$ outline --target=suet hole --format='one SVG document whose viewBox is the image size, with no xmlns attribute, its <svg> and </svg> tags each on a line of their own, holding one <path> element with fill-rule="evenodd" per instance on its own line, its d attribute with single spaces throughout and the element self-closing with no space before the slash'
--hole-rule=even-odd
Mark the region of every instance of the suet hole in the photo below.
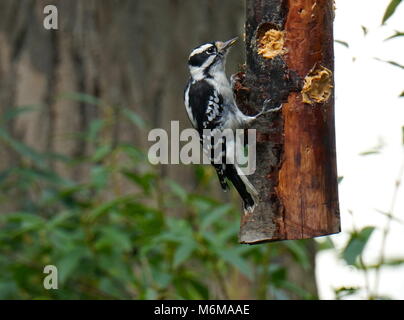
<svg viewBox="0 0 404 320">
<path fill-rule="evenodd" d="M 332 77 L 333 76 L 332 71 L 322 66 L 315 66 L 308 74 L 305 78 L 303 88 L 301 92 L 303 102 L 309 104 L 313 105 L 315 103 L 323 103 L 327 101 L 331 95 L 333 86 L 332 83 L 333 80 Z"/>
<path fill-rule="evenodd" d="M 285 38 L 285 32 L 279 30 L 273 25 L 269 23 L 264 23 L 258 28 L 257 33 L 257 42 L 258 54 L 262 56 L 266 59 L 272 59 L 279 55 L 285 54 L 288 51 L 284 48 Z"/>
</svg>

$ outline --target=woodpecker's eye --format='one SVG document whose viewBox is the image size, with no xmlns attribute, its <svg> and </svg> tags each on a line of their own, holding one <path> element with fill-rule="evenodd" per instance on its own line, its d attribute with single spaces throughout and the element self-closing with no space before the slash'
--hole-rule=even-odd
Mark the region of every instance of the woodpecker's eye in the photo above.
<svg viewBox="0 0 404 320">
<path fill-rule="evenodd" d="M 213 47 L 208 48 L 206 51 L 208 54 L 213 54 L 215 52 L 215 48 Z"/>
</svg>

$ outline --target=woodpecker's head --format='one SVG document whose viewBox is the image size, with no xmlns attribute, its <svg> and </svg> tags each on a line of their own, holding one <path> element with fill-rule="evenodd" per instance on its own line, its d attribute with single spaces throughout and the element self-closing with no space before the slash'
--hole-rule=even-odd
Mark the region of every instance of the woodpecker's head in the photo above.
<svg viewBox="0 0 404 320">
<path fill-rule="evenodd" d="M 238 38 L 234 38 L 230 40 L 225 42 L 217 41 L 203 44 L 196 48 L 192 51 L 189 57 L 188 63 L 190 72 L 193 79 L 198 80 L 202 79 L 206 77 L 214 77 L 215 72 L 224 72 L 226 58 L 230 48 L 233 46 L 237 39 Z"/>
</svg>

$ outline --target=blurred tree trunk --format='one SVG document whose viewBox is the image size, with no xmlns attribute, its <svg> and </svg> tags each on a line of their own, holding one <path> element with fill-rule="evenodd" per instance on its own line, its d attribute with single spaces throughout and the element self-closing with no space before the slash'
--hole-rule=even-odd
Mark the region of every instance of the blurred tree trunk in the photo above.
<svg viewBox="0 0 404 320">
<path fill-rule="evenodd" d="M 82 0 L 54 1 L 30 0 L 24 1 L 2 0 L 0 7 L 0 113 L 11 106 L 42 105 L 40 111 L 23 114 L 12 124 L 13 135 L 40 151 L 56 152 L 71 156 L 81 156 L 91 154 L 93 146 L 72 135 L 86 130 L 94 119 L 103 115 L 99 107 L 56 97 L 64 93 L 79 92 L 95 96 L 119 111 L 119 106 L 125 106 L 136 112 L 148 122 L 151 127 L 170 129 L 170 120 L 179 120 L 182 128 L 188 126 L 188 120 L 183 106 L 182 93 L 188 77 L 186 62 L 190 49 L 204 41 L 211 41 L 212 34 L 217 39 L 231 38 L 242 29 L 242 19 L 243 5 L 230 0 L 224 1 L 189 1 L 167 0 L 141 1 Z M 147 132 L 134 129 L 126 123 L 119 123 L 110 130 L 108 138 L 113 141 L 127 142 L 143 148 L 147 146 Z M 193 188 L 193 166 L 174 165 L 161 167 L 164 175 L 176 178 L 180 183 Z M 52 3 L 57 6 L 59 15 L 59 31 L 48 31 L 43 28 L 43 7 Z M 85 176 L 82 168 L 76 171 L 58 164 L 58 172 L 76 179 Z M 4 166 L 13 161 L 13 154 L 0 150 Z M 241 49 L 234 61 L 241 60 Z M 222 13 L 227 13 L 225 20 Z"/>
<path fill-rule="evenodd" d="M 9 123 L 9 129 L 15 137 L 40 151 L 55 152 L 74 157 L 91 155 L 95 145 L 74 136 L 87 130 L 94 119 L 107 116 L 102 109 L 91 104 L 58 98 L 65 93 L 79 92 L 95 96 L 118 112 L 120 106 L 125 106 L 140 115 L 153 127 L 169 129 L 171 120 L 180 120 L 180 128 L 190 127 L 183 105 L 182 94 L 188 75 L 186 63 L 191 48 L 203 42 L 217 39 L 224 40 L 235 36 L 243 30 L 244 18 L 243 1 L 225 0 L 188 1 L 172 0 L 135 1 L 131 0 L 71 0 L 67 1 L 23 0 L 0 0 L 0 116 L 9 108 L 30 105 L 39 105 L 38 111 L 24 113 Z M 105 138 L 112 142 L 126 142 L 142 148 L 147 146 L 147 132 L 135 129 L 125 121 L 110 128 Z M 173 178 L 190 191 L 195 187 L 194 166 L 172 165 L 161 167 L 162 175 Z M 49 4 L 56 4 L 59 14 L 59 31 L 48 31 L 43 28 L 43 7 Z M 77 181 L 86 177 L 88 168 L 71 168 L 60 163 L 52 164 L 59 173 Z M 20 158 L 10 150 L 0 149 L 0 170 L 9 167 Z M 242 61 L 242 53 L 240 45 L 231 55 L 228 66 L 229 73 L 238 69 L 237 62 Z M 301 270 L 301 282 L 314 283 L 314 268 L 304 272 L 295 262 L 284 262 Z M 253 298 L 247 290 L 233 291 L 232 298 Z M 248 288 L 251 284 L 244 278 L 242 286 Z M 310 288 L 311 293 L 315 294 L 315 288 Z M 211 193 L 218 193 L 219 187 Z"/>
</svg>

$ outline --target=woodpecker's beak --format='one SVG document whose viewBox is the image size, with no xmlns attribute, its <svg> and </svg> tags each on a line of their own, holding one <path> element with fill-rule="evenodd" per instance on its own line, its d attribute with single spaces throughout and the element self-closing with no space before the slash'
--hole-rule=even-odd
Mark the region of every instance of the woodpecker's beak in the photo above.
<svg viewBox="0 0 404 320">
<path fill-rule="evenodd" d="M 236 37 L 232 39 L 225 42 L 219 42 L 221 41 L 216 42 L 216 47 L 217 45 L 218 50 L 221 54 L 225 54 L 230 48 L 231 47 L 235 44 L 238 38 L 239 37 Z"/>
</svg>

